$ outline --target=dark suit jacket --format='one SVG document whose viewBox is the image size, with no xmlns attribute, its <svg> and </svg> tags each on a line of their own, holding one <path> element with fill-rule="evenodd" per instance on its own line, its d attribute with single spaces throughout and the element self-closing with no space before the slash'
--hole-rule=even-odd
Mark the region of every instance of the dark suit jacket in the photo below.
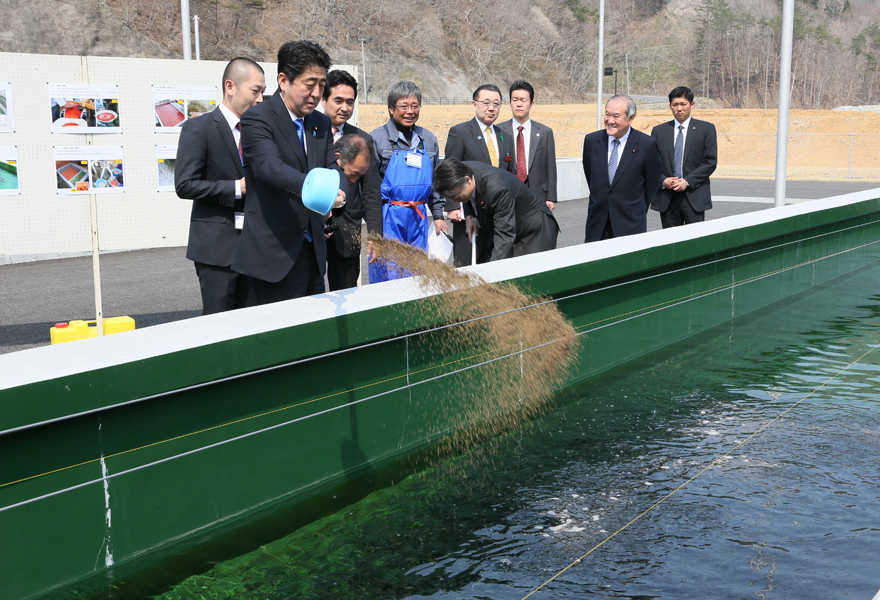
<svg viewBox="0 0 880 600">
<path fill-rule="evenodd" d="M 307 156 L 300 143 L 297 130 L 279 92 L 246 111 L 242 117 L 242 140 L 247 188 L 244 229 L 232 263 L 232 270 L 263 281 L 274 283 L 284 278 L 292 268 L 303 246 L 305 228 L 309 227 L 318 266 L 322 276 L 326 268 L 326 246 L 323 234 L 323 216 L 304 208 L 301 198 L 302 186 L 307 172 L 313 168 L 333 165 L 332 142 L 329 117 L 315 110 L 304 119 L 304 136 L 307 148 Z"/>
<path fill-rule="evenodd" d="M 380 183 L 378 169 L 373 158 L 372 138 L 367 132 L 345 122 L 342 129 L 343 135 L 356 134 L 364 138 L 368 143 L 371 164 L 363 178 L 352 185 L 340 170 L 340 174 L 343 190 L 346 194 L 346 205 L 340 208 L 333 209 L 328 225 L 334 232 L 329 241 L 341 257 L 352 258 L 360 255 L 361 241 L 361 223 L 365 215 L 365 208 L 368 201 L 380 204 L 379 191 Z"/>
<path fill-rule="evenodd" d="M 465 161 L 474 173 L 475 188 L 472 202 L 464 205 L 465 214 L 477 217 L 480 227 L 478 235 L 478 251 L 483 263 L 487 260 L 496 260 L 538 252 L 555 248 L 559 228 L 555 218 L 545 203 L 536 199 L 531 191 L 512 173 L 482 162 Z"/>
<path fill-rule="evenodd" d="M 660 160 L 655 139 L 632 128 L 625 147 L 620 150 L 620 158 L 613 182 L 608 182 L 608 135 L 604 129 L 585 135 L 582 163 L 589 188 L 588 214 L 585 231 L 585 242 L 601 240 L 606 223 L 609 219 L 615 237 L 645 232 L 647 228 L 646 217 L 648 207 L 654 200 L 660 188 Z"/>
<path fill-rule="evenodd" d="M 244 199 L 235 200 L 235 181 L 242 178 L 244 174 L 236 144 L 228 123 L 218 107 L 209 113 L 184 122 L 179 139 L 175 167 L 175 186 L 178 197 L 193 200 L 186 257 L 192 260 L 211 265 L 224 267 L 231 265 L 233 253 L 239 242 L 240 232 L 234 228 L 234 213 L 243 209 Z"/>
<path fill-rule="evenodd" d="M 717 136 L 714 124 L 692 118 L 689 125 L 684 150 L 682 176 L 688 183 L 688 187 L 685 191 L 685 196 L 695 211 L 702 212 L 712 207 L 709 176 L 715 171 L 717 164 Z M 674 154 L 674 142 L 678 123 L 674 119 L 654 127 L 651 134 L 656 139 L 662 162 L 661 188 L 663 179 L 674 176 L 673 158 Z M 667 211 L 673 191 L 668 189 L 661 189 L 651 206 L 661 212 Z"/>
<path fill-rule="evenodd" d="M 547 126 L 532 120 L 527 161 L 528 186 L 539 200 L 557 203 L 557 172 L 554 135 L 552 129 Z M 515 150 L 518 131 L 514 127 L 519 125 L 511 119 L 502 123 L 500 126 L 511 141 L 511 145 Z M 516 173 L 516 159 L 514 151 L 514 159 L 512 163 L 511 172 Z"/>
<path fill-rule="evenodd" d="M 475 119 L 452 126 L 449 131 L 444 152 L 446 158 L 455 158 L 461 161 L 479 161 L 491 166 L 491 161 L 485 139 L 485 126 L 482 131 L 478 126 Z M 499 169 L 515 172 L 515 164 L 513 160 L 513 143 L 506 131 L 495 125 L 495 129 L 499 153 Z M 458 203 L 447 201 L 446 206 L 447 211 L 459 209 Z"/>
</svg>

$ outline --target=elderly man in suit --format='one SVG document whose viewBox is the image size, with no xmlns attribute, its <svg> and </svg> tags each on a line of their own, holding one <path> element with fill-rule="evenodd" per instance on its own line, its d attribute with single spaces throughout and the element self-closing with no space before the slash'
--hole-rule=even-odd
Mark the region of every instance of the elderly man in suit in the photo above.
<svg viewBox="0 0 880 600">
<path fill-rule="evenodd" d="M 178 197 L 193 200 L 186 257 L 193 260 L 199 281 L 204 315 L 242 307 L 244 300 L 244 285 L 241 276 L 230 268 L 234 251 L 238 245 L 243 218 L 244 197 L 247 189 L 240 149 L 240 117 L 247 109 L 261 101 L 265 86 L 264 70 L 250 58 L 236 57 L 227 64 L 222 77 L 223 98 L 219 107 L 210 113 L 185 121 L 181 130 L 175 164 L 175 183 Z"/>
<path fill-rule="evenodd" d="M 449 131 L 445 148 L 445 157 L 465 161 L 477 161 L 507 170 L 513 171 L 512 139 L 494 124 L 500 113 L 502 98 L 500 89 L 492 84 L 485 84 L 478 87 L 473 94 L 474 119 L 455 125 Z M 459 266 L 470 264 L 471 255 L 470 245 L 465 226 L 463 208 L 460 204 L 447 198 L 446 209 L 449 219 L 453 224 L 453 245 L 454 265 Z"/>
<path fill-rule="evenodd" d="M 323 99 L 324 112 L 330 119 L 334 144 L 338 144 L 342 137 L 352 134 L 360 135 L 367 143 L 367 171 L 350 184 L 357 192 L 357 198 L 351 198 L 347 189 L 346 205 L 333 210 L 326 229 L 330 232 L 327 249 L 327 277 L 330 291 L 355 287 L 360 274 L 361 224 L 367 204 L 379 205 L 379 171 L 372 157 L 372 139 L 368 133 L 347 122 L 353 114 L 357 95 L 357 82 L 351 74 L 342 70 L 333 70 L 328 73 Z M 349 166 L 355 162 L 353 156 L 340 159 L 340 149 L 336 148 L 337 162 L 344 159 Z M 352 145 L 348 142 L 343 150 L 350 152 Z"/>
<path fill-rule="evenodd" d="M 660 186 L 660 160 L 655 139 L 632 128 L 631 124 L 636 115 L 636 103 L 627 96 L 617 95 L 608 100 L 605 106 L 604 119 L 605 129 L 585 135 L 582 160 L 584 171 L 589 188 L 588 212 L 585 230 L 585 243 L 594 241 L 645 232 L 647 228 L 646 218 L 648 206 L 654 201 Z"/>
<path fill-rule="evenodd" d="M 546 203 L 536 199 L 533 194 L 514 174 L 479 161 L 459 161 L 453 158 L 448 158 L 440 162 L 434 173 L 435 189 L 442 195 L 463 205 L 466 217 L 466 228 L 469 235 L 479 230 L 477 245 L 478 262 L 486 262 L 548 250 L 555 248 L 559 229 L 558 224 Z"/>
<path fill-rule="evenodd" d="M 498 125 L 513 142 L 514 148 L 514 171 L 519 179 L 527 185 L 539 200 L 543 200 L 552 211 L 557 204 L 557 172 L 554 135 L 552 129 L 530 118 L 530 113 L 534 100 L 534 89 L 528 81 L 518 80 L 510 85 L 509 97 L 513 118 Z"/>
<path fill-rule="evenodd" d="M 334 162 L 330 121 L 327 116 L 315 110 L 323 94 L 330 58 L 320 46 L 310 41 L 296 41 L 283 44 L 278 53 L 278 91 L 263 103 L 256 105 L 242 116 L 242 145 L 247 187 L 244 228 L 231 266 L 234 270 L 248 277 L 247 305 L 258 305 L 323 292 L 326 261 L 326 246 L 323 232 L 324 218 L 303 205 L 301 193 L 307 172 L 312 168 L 331 166 Z M 339 190 L 334 206 L 344 205 L 344 192 Z"/>
<path fill-rule="evenodd" d="M 694 95 L 690 87 L 680 86 L 672 90 L 669 95 L 670 106 L 674 119 L 654 127 L 651 134 L 656 139 L 662 162 L 662 180 L 661 189 L 652 207 L 659 211 L 663 228 L 705 221 L 705 211 L 712 207 L 709 176 L 715 171 L 717 164 L 717 136 L 714 124 L 692 118 L 691 113 L 695 105 Z"/>
</svg>

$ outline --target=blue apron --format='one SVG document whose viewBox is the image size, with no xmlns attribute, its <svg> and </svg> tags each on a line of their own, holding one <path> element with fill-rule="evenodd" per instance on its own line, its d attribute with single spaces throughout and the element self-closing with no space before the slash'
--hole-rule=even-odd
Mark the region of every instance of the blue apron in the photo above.
<svg viewBox="0 0 880 600">
<path fill-rule="evenodd" d="M 429 226 L 427 202 L 431 194 L 433 167 L 431 159 L 424 150 L 424 144 L 420 141 L 417 148 L 406 150 L 399 149 L 396 142 L 392 141 L 393 151 L 380 188 L 382 200 L 383 238 L 394 239 L 426 251 Z M 369 282 L 373 283 L 410 276 L 410 273 L 398 268 L 394 263 L 380 258 L 369 264 Z"/>
</svg>

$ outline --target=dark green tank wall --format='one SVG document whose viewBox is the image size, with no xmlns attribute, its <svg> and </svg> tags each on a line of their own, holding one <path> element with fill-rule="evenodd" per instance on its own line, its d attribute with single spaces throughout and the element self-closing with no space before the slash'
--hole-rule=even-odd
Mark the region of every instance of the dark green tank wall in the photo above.
<svg viewBox="0 0 880 600">
<path fill-rule="evenodd" d="M 347 493 L 387 483 L 393 472 L 454 428 L 465 372 L 449 374 L 477 363 L 477 357 L 437 355 L 432 319 L 415 300 L 60 378 L 0 390 L 0 430 L 45 424 L 0 436 L 0 598 L 81 597 L 101 588 L 104 598 L 114 583 L 155 567 L 160 557 L 172 562 L 176 551 L 278 510 L 307 515 L 344 500 Z M 542 272 L 513 280 L 525 291 L 554 298 L 579 332 L 580 350 L 570 384 L 832 281 L 878 258 L 880 200 L 875 199 Z M 491 364 L 479 375 L 491 377 Z"/>
</svg>

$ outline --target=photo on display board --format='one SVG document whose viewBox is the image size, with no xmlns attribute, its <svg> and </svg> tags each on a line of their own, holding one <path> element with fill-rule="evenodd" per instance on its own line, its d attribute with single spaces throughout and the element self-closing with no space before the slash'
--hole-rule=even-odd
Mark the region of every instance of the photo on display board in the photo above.
<svg viewBox="0 0 880 600">
<path fill-rule="evenodd" d="M 57 194 L 86 194 L 91 193 L 100 194 L 124 191 L 124 181 L 123 152 L 121 146 L 55 146 L 54 151 L 54 163 L 56 176 Z"/>
<path fill-rule="evenodd" d="M 88 160 L 57 160 L 55 163 L 57 179 L 57 189 L 62 192 L 88 192 L 90 188 L 88 162 Z"/>
<path fill-rule="evenodd" d="M 123 165 L 121 160 L 105 160 L 94 160 L 90 161 L 90 173 L 91 185 L 96 191 L 111 188 L 123 189 Z"/>
<path fill-rule="evenodd" d="M 157 191 L 162 192 L 175 192 L 175 187 L 174 172 L 175 168 L 177 149 L 177 144 L 163 144 L 155 146 L 157 165 Z"/>
<path fill-rule="evenodd" d="M 51 102 L 52 128 L 54 132 L 79 132 L 83 130 L 102 131 L 108 131 L 119 128 L 119 114 L 118 99 L 112 98 L 52 97 Z"/>
<path fill-rule="evenodd" d="M 160 99 L 154 103 L 155 127 L 171 128 L 180 126 L 186 118 L 185 113 L 183 100 L 165 99 Z"/>
<path fill-rule="evenodd" d="M 0 81 L 0 132 L 7 133 L 13 131 L 12 106 L 11 85 L 9 82 Z"/>
<path fill-rule="evenodd" d="M 192 99 L 187 102 L 187 118 L 191 119 L 212 111 L 216 105 L 216 101 L 212 100 L 202 100 Z"/>
<path fill-rule="evenodd" d="M 19 190 L 19 181 L 17 161 L 17 150 L 15 146 L 0 146 L 0 195 L 18 194 Z"/>
<path fill-rule="evenodd" d="M 156 133 L 170 133 L 178 131 L 182 124 L 187 120 L 212 111 L 216 108 L 219 97 L 218 88 L 210 86 L 196 86 L 152 84 L 152 90 L 154 110 L 154 124 Z"/>
</svg>

